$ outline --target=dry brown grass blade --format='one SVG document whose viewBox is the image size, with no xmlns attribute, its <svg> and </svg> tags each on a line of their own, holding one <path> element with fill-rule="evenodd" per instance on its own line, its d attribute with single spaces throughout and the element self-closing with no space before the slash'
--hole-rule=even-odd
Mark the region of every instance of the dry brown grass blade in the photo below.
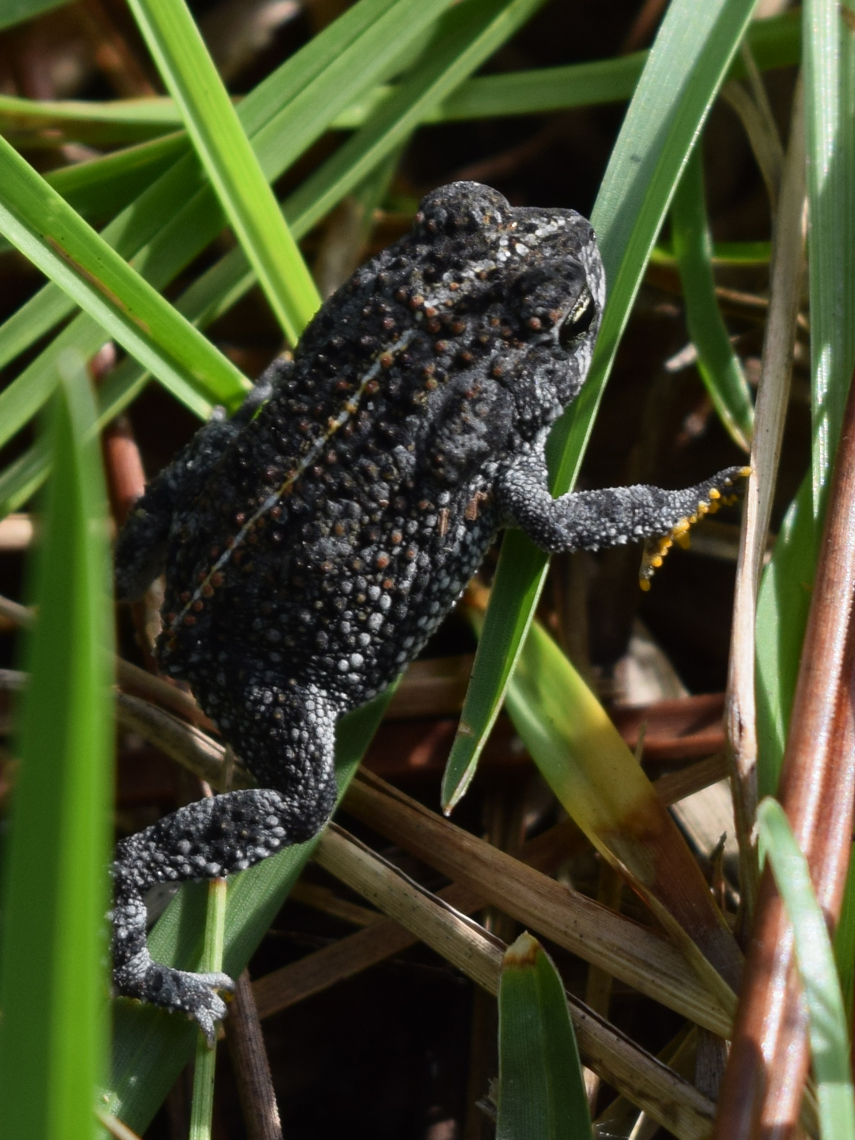
<svg viewBox="0 0 855 1140">
<path fill-rule="evenodd" d="M 381 919 L 367 929 L 361 930 L 256 980 L 253 986 L 261 1018 L 269 1016 L 399 953 L 418 940 L 393 920 Z M 523 862 L 548 874 L 560 863 L 588 846 L 588 841 L 570 820 L 565 820 L 523 846 L 520 857 Z M 722 756 L 694 764 L 678 773 L 662 777 L 654 785 L 663 803 L 669 803 L 720 778 L 724 762 Z M 485 901 L 478 892 L 455 883 L 438 892 L 439 897 L 462 913 L 471 913 L 483 906 Z"/>
<path fill-rule="evenodd" d="M 211 727 L 211 722 L 202 712 L 191 695 L 168 681 L 117 657 L 115 661 L 116 675 L 122 688 L 148 700 L 156 705 L 171 709 L 193 723 Z M 33 610 L 0 595 L 0 615 L 15 625 L 25 629 L 31 628 L 35 617 Z"/>
<path fill-rule="evenodd" d="M 337 827 L 331 824 L 318 845 L 315 858 L 325 869 L 389 914 L 488 992 L 497 993 L 504 945 L 472 921 L 450 909 Z M 709 1135 L 713 1106 L 711 1101 L 568 994 L 568 1001 L 580 1051 L 590 1067 L 682 1140 L 701 1140 Z"/>
<path fill-rule="evenodd" d="M 296 961 L 255 980 L 253 991 L 261 1019 L 270 1016 L 400 953 L 417 942 L 418 938 L 393 919 L 382 918 L 370 926 L 360 930 Z M 438 897 L 456 910 L 465 913 L 478 909 L 484 902 L 473 892 L 454 884 L 438 893 Z"/>
<path fill-rule="evenodd" d="M 107 1131 L 117 1140 L 141 1140 L 138 1134 L 131 1129 L 120 1120 L 111 1114 L 96 1109 L 95 1115 Z"/>
<path fill-rule="evenodd" d="M 137 697 L 120 692 L 116 696 L 116 712 L 119 723 L 125 728 L 137 733 L 205 781 L 219 789 L 224 775 L 223 763 L 224 747 L 195 726 L 186 724 L 170 713 Z M 246 786 L 246 781 L 239 778 L 232 780 L 233 787 Z"/>
<path fill-rule="evenodd" d="M 855 583 L 855 384 L 851 384 L 829 498 L 829 503 L 778 793 L 809 866 L 818 900 L 832 925 L 839 915 L 851 843 L 855 770 L 855 734 L 853 730 L 853 667 L 855 651 L 852 623 Z M 808 1063 L 806 1026 L 792 964 L 792 941 L 783 907 L 767 868 L 763 876 L 729 1065 L 725 1075 L 716 1130 L 717 1140 L 747 1140 L 760 1130 L 765 1140 L 782 1140 L 793 1135 L 797 1127 Z"/>
<path fill-rule="evenodd" d="M 770 302 L 750 464 L 753 472 L 747 484 L 736 582 L 726 721 L 729 742 L 735 823 L 740 854 L 740 876 L 744 903 L 748 916 L 753 912 L 757 887 L 757 860 L 752 835 L 757 806 L 757 753 L 755 687 L 755 627 L 757 595 L 768 531 L 790 386 L 795 335 L 804 266 L 804 249 L 806 232 L 803 103 L 799 84 L 794 102 L 790 140 L 782 181 L 772 264 Z"/>
<path fill-rule="evenodd" d="M 720 988 L 708 990 L 676 947 L 659 935 L 555 881 L 461 829 L 368 774 L 352 784 L 345 801 L 346 809 L 376 830 L 530 928 L 701 1025 L 727 1037 L 733 1012 L 719 1001 Z"/>
</svg>

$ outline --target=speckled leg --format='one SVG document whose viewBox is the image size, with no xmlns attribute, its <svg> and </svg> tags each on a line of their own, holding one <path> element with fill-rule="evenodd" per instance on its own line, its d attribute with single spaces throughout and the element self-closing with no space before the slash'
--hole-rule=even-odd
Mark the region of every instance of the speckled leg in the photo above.
<svg viewBox="0 0 855 1140">
<path fill-rule="evenodd" d="M 678 537 L 701 515 L 715 508 L 715 504 L 747 473 L 745 468 L 735 467 L 724 470 L 701 484 L 682 490 L 667 490 L 647 485 L 568 493 L 554 500 L 548 491 L 546 466 L 541 456 L 533 453 L 516 463 L 497 487 L 498 502 L 511 523 L 522 528 L 539 547 L 550 552 L 584 549 L 591 550 L 654 538 Z"/>
<path fill-rule="evenodd" d="M 258 778 L 277 787 L 237 791 L 190 804 L 119 844 L 113 870 L 115 885 L 113 932 L 114 983 L 119 993 L 174 1010 L 181 1010 L 195 1018 L 211 1044 L 214 1040 L 215 1022 L 225 1016 L 226 1006 L 215 990 L 233 988 L 226 974 L 196 974 L 173 969 L 152 961 L 146 942 L 145 892 L 156 883 L 215 878 L 235 873 L 290 845 L 310 839 L 324 826 L 334 806 L 336 789 L 333 764 L 334 730 L 337 709 L 325 696 L 310 687 L 279 689 L 263 681 L 243 678 L 241 685 L 207 692 L 199 703 L 225 727 L 228 723 L 230 739 L 246 739 L 241 758 Z"/>
</svg>

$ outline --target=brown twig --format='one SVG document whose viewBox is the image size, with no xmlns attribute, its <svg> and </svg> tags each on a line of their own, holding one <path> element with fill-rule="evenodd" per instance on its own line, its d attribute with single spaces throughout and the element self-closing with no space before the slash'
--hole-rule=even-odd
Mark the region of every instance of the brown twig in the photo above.
<svg viewBox="0 0 855 1140">
<path fill-rule="evenodd" d="M 851 844 L 855 766 L 853 723 L 853 664 L 855 645 L 852 628 L 852 606 L 855 587 L 855 386 L 851 385 L 830 493 L 827 518 L 818 563 L 778 794 L 810 867 L 818 899 L 832 927 L 839 915 Z M 715 1135 L 718 1140 L 747 1140 L 761 1134 L 765 1140 L 784 1140 L 796 1131 L 808 1064 L 806 1027 L 792 960 L 792 938 L 783 908 L 767 867 L 762 880 L 730 1060 L 725 1077 Z"/>
<path fill-rule="evenodd" d="M 230 1005 L 230 1014 L 225 1026 L 227 1043 L 237 1083 L 244 1121 L 249 1140 L 282 1140 L 282 1128 L 272 1080 L 271 1072 L 248 972 L 244 970 L 237 980 L 234 998 Z"/>
</svg>

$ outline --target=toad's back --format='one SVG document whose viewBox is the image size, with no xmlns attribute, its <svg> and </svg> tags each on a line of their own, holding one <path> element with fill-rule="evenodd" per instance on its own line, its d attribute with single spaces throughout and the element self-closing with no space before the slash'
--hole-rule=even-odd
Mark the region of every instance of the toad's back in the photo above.
<svg viewBox="0 0 855 1140">
<path fill-rule="evenodd" d="M 591 235 L 588 224 L 570 211 L 516 212 L 487 190 L 460 211 L 433 216 L 355 275 L 326 305 L 302 338 L 293 364 L 280 362 L 271 370 L 272 394 L 257 416 L 231 439 L 196 493 L 175 512 L 167 559 L 167 622 L 158 650 L 164 669 L 197 683 L 208 670 L 245 658 L 270 674 L 319 681 L 346 706 L 358 704 L 388 683 L 420 648 L 476 569 L 501 520 L 491 490 L 498 471 L 541 427 L 542 416 L 526 417 L 515 401 L 527 392 L 518 366 L 542 330 L 525 310 L 526 273 L 540 289 L 543 263 L 574 254 Z M 544 235 L 525 238 L 548 221 Z"/>
</svg>

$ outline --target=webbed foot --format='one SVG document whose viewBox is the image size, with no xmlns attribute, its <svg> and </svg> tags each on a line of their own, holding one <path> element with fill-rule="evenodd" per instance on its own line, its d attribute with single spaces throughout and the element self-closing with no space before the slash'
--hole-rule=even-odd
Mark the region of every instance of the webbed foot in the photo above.
<svg viewBox="0 0 855 1140">
<path fill-rule="evenodd" d="M 206 1038 L 209 1047 L 213 1049 L 216 1039 L 216 1023 L 226 1017 L 227 1007 L 217 990 L 233 993 L 236 985 L 229 976 L 220 972 L 198 973 L 178 970 L 153 961 L 144 950 L 114 972 L 114 979 L 117 989 L 124 995 L 136 998 L 170 1010 L 183 1012 L 196 1021 Z"/>
</svg>

